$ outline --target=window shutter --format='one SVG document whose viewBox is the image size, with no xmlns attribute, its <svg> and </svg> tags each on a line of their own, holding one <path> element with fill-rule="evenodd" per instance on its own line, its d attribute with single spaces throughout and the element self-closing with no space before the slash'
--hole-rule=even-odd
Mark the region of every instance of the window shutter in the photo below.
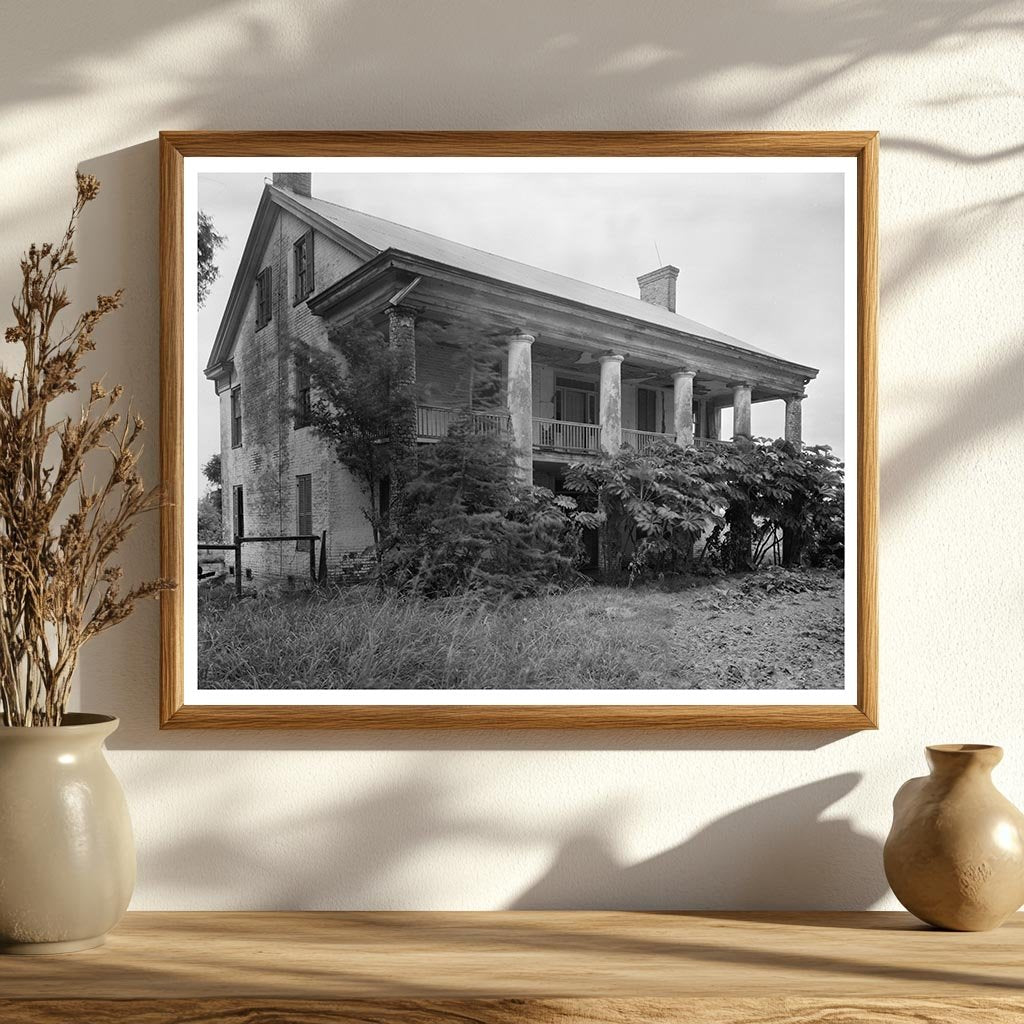
<svg viewBox="0 0 1024 1024">
<path fill-rule="evenodd" d="M 260 328 L 272 320 L 272 269 L 269 265 L 258 274 L 256 281 L 256 328 Z"/>
<path fill-rule="evenodd" d="M 315 288 L 314 275 L 314 233 L 311 228 L 306 236 L 307 240 L 306 251 L 306 272 L 305 285 L 306 289 L 303 298 L 313 293 Z"/>
<path fill-rule="evenodd" d="M 312 500 L 311 477 L 310 473 L 297 476 L 297 535 L 312 535 Z M 310 541 L 301 539 L 297 544 L 297 551 L 308 551 Z"/>
<path fill-rule="evenodd" d="M 243 536 L 245 528 L 244 523 L 244 498 L 243 487 L 237 484 L 234 488 L 233 517 L 233 534 L 239 536 Z"/>
<path fill-rule="evenodd" d="M 241 420 L 242 416 L 240 390 L 239 386 L 231 389 L 230 398 L 231 428 L 231 439 L 232 447 L 239 447 L 242 443 Z"/>
<path fill-rule="evenodd" d="M 312 294 L 314 287 L 313 242 L 314 234 L 311 228 L 293 243 L 293 304 L 297 304 Z"/>
</svg>

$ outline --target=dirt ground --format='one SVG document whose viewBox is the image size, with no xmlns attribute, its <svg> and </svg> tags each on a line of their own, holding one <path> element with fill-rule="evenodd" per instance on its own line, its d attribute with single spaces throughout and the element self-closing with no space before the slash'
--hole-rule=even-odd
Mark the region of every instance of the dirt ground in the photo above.
<svg viewBox="0 0 1024 1024">
<path fill-rule="evenodd" d="M 748 575 L 733 576 L 673 594 L 649 594 L 649 599 L 661 609 L 669 653 L 668 676 L 647 683 L 661 688 L 726 689 L 830 689 L 842 687 L 844 669 L 844 581 L 836 572 L 807 570 L 795 573 L 771 569 Z"/>
</svg>

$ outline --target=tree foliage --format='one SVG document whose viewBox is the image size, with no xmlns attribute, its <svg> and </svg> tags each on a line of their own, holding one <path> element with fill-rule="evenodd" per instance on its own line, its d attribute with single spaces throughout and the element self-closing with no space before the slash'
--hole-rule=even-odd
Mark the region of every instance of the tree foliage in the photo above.
<svg viewBox="0 0 1024 1024">
<path fill-rule="evenodd" d="M 642 454 L 624 448 L 618 455 L 569 467 L 565 487 L 580 496 L 579 522 L 600 530 L 604 570 L 611 575 L 624 570 L 633 579 L 652 573 L 685 571 L 696 558 L 715 560 L 731 571 L 756 568 L 784 537 L 783 559 L 789 563 L 842 563 L 843 467 L 827 447 L 798 449 L 784 440 L 757 439 L 722 447 L 685 449 L 671 444 L 654 445 Z"/>
<path fill-rule="evenodd" d="M 198 213 L 198 239 L 197 243 L 198 263 L 198 304 L 201 308 L 208 298 L 210 289 L 219 275 L 219 269 L 215 262 L 216 251 L 224 245 L 226 238 L 215 231 L 212 219 L 203 210 Z"/>
<path fill-rule="evenodd" d="M 581 579 L 575 568 L 580 556 L 579 528 L 573 517 L 577 505 L 572 498 L 516 483 L 511 443 L 502 434 L 476 432 L 471 414 L 463 414 L 440 441 L 425 448 L 419 459 L 419 472 L 407 484 L 387 542 L 383 576 L 388 586 L 429 597 L 474 593 L 488 600 L 541 594 L 564 588 Z"/>
<path fill-rule="evenodd" d="M 389 348 L 383 327 L 364 321 L 331 330 L 327 349 L 297 341 L 293 347 L 294 358 L 308 369 L 314 393 L 307 412 L 294 407 L 289 415 L 306 415 L 311 428 L 329 443 L 341 464 L 351 473 L 367 502 L 365 513 L 373 534 L 375 555 L 379 564 L 383 551 L 383 539 L 391 506 L 390 481 L 396 473 L 404 478 L 415 470 L 408 464 L 415 456 L 395 441 L 394 424 L 415 416 L 415 394 L 412 388 L 396 384 L 400 354 Z"/>
<path fill-rule="evenodd" d="M 203 474 L 213 487 L 220 488 L 222 481 L 222 468 L 221 453 L 213 453 L 204 465 L 202 469 Z"/>
<path fill-rule="evenodd" d="M 673 444 L 659 444 L 640 454 L 624 447 L 618 455 L 568 467 L 565 488 L 581 496 L 582 511 L 577 516 L 579 523 L 599 529 L 602 568 L 609 577 L 627 569 L 632 579 L 650 571 L 680 571 L 690 562 L 694 543 L 702 534 L 720 524 L 727 500 L 725 482 L 714 466 L 691 449 L 692 457 Z"/>
<path fill-rule="evenodd" d="M 221 543 L 223 530 L 222 511 L 222 474 L 220 453 L 214 453 L 202 467 L 202 472 L 210 485 L 209 489 L 199 497 L 197 516 L 198 538 L 200 542 Z"/>
</svg>

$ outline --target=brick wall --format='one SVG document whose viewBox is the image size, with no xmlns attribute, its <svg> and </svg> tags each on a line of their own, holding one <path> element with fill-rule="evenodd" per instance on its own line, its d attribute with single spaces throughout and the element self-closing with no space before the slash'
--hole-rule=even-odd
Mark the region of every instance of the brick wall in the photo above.
<svg viewBox="0 0 1024 1024">
<path fill-rule="evenodd" d="M 364 501 L 356 482 L 310 428 L 295 429 L 291 414 L 295 391 L 295 366 L 289 350 L 295 340 L 326 346 L 326 328 L 322 319 L 312 315 L 304 301 L 293 305 L 294 275 L 292 255 L 294 242 L 309 229 L 306 224 L 286 211 L 281 210 L 258 267 L 273 267 L 273 319 L 259 330 L 255 329 L 255 287 L 252 283 L 234 354 L 235 377 L 219 382 L 225 540 L 231 540 L 233 486 L 243 485 L 246 535 L 279 535 L 297 533 L 297 477 L 311 475 L 313 533 L 327 530 L 329 570 L 349 573 L 373 538 L 363 512 Z M 243 549 L 243 569 L 256 583 L 271 581 L 304 586 L 309 577 L 309 556 L 293 542 L 248 543 Z M 316 290 L 344 276 L 360 265 L 359 259 L 319 233 L 314 241 L 314 276 Z M 242 447 L 231 448 L 230 385 L 240 385 L 242 400 Z"/>
</svg>

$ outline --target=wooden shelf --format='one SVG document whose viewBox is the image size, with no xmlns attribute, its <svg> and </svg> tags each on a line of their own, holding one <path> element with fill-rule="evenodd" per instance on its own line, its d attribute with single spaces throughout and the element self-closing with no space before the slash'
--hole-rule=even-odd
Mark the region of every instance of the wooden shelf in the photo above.
<svg viewBox="0 0 1024 1024">
<path fill-rule="evenodd" d="M 538 1022 L 726 1024 L 921 1022 L 1024 1022 L 1024 914 L 994 932 L 969 934 L 934 932 L 903 913 L 687 914 L 595 912 L 425 913 L 130 913 L 102 948 L 65 956 L 0 957 L 0 1019 L 7 1024 L 66 1022 L 153 1024 L 238 1024 L 328 1022 L 503 1024 Z"/>
</svg>

